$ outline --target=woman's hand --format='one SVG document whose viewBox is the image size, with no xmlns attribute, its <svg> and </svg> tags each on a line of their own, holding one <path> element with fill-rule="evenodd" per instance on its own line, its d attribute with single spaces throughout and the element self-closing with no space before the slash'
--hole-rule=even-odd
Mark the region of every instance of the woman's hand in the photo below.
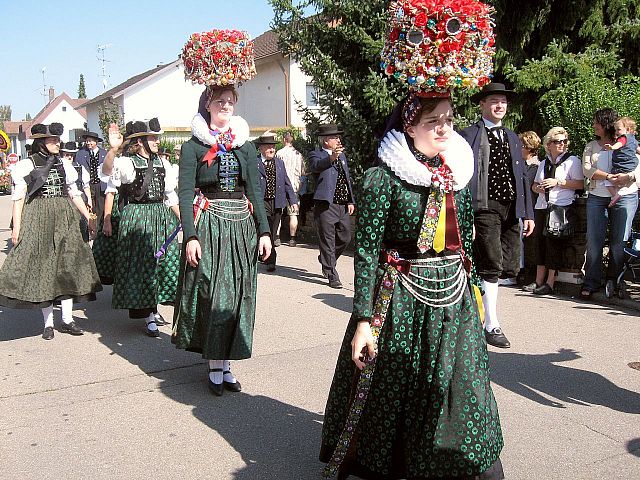
<svg viewBox="0 0 640 480">
<path fill-rule="evenodd" d="M 271 240 L 268 235 L 264 235 L 259 238 L 259 242 L 258 251 L 261 261 L 266 261 L 269 257 L 271 253 L 272 247 Z"/>
<path fill-rule="evenodd" d="M 634 181 L 632 179 L 630 174 L 624 173 L 614 174 L 608 177 L 608 180 L 613 186 L 622 188 L 630 186 Z"/>
<path fill-rule="evenodd" d="M 116 150 L 122 146 L 124 140 L 119 128 L 115 123 L 111 123 L 109 127 L 108 136 L 109 140 L 109 144 L 112 149 Z"/>
<path fill-rule="evenodd" d="M 358 323 L 357 328 L 351 343 L 352 349 L 352 358 L 358 369 L 362 370 L 366 365 L 363 361 L 365 358 L 363 351 L 366 347 L 369 357 L 375 358 L 376 354 L 375 345 L 370 325 L 368 320 L 363 320 Z"/>
<path fill-rule="evenodd" d="M 189 264 L 193 267 L 197 267 L 200 259 L 202 258 L 201 246 L 198 240 L 193 238 L 187 242 L 186 249 L 186 259 Z"/>
<path fill-rule="evenodd" d="M 15 221 L 13 226 L 11 238 L 12 244 L 14 246 L 16 245 L 18 241 L 19 235 L 20 226 L 15 224 Z"/>
<path fill-rule="evenodd" d="M 103 222 L 102 233 L 107 237 L 111 237 L 113 232 L 112 231 L 111 215 L 106 215 Z"/>
</svg>

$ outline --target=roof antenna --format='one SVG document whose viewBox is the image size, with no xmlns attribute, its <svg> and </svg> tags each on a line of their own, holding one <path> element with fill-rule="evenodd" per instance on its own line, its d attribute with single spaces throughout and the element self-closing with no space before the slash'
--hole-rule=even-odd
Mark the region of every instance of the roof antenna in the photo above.
<svg viewBox="0 0 640 480">
<path fill-rule="evenodd" d="M 108 86 L 108 79 L 110 76 L 107 72 L 106 63 L 110 61 L 105 58 L 105 50 L 113 45 L 114 44 L 110 43 L 96 46 L 100 56 L 97 57 L 101 64 L 101 68 L 100 66 L 101 72 L 100 77 L 102 77 L 103 91 L 106 91 Z"/>
</svg>

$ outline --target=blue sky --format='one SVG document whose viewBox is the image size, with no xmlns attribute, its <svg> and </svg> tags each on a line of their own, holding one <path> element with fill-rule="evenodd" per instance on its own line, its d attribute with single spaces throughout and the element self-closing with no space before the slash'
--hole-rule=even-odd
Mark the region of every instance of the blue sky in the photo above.
<svg viewBox="0 0 640 480">
<path fill-rule="evenodd" d="M 88 98 L 98 95 L 103 92 L 97 45 L 112 44 L 106 51 L 109 88 L 160 63 L 169 63 L 176 59 L 183 45 L 191 33 L 220 28 L 235 28 L 247 31 L 252 38 L 268 30 L 273 17 L 272 9 L 267 0 L 179 0 L 172 2 L 163 2 L 143 0 L 108 0 L 104 2 L 67 0 L 53 2 L 30 0 L 0 0 L 2 16 L 3 71 L 0 77 L 0 105 L 12 105 L 12 121 L 22 120 L 28 112 L 33 118 L 45 104 L 42 95 L 42 68 L 45 67 L 45 85 L 54 87 L 57 95 L 64 91 L 74 99 L 77 95 L 80 73 L 84 75 Z"/>
</svg>

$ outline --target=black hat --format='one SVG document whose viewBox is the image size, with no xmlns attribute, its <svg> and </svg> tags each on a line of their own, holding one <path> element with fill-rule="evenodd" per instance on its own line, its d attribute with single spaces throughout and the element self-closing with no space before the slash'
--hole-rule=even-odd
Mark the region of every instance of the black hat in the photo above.
<svg viewBox="0 0 640 480">
<path fill-rule="evenodd" d="M 157 117 L 155 117 L 147 121 L 131 121 L 126 124 L 126 130 L 125 137 L 128 139 L 147 136 L 150 135 L 160 135 L 165 132 L 161 129 L 159 121 Z"/>
<path fill-rule="evenodd" d="M 63 144 L 60 150 L 63 152 L 74 153 L 78 152 L 78 147 L 76 143 L 77 142 L 71 142 L 71 141 Z"/>
<path fill-rule="evenodd" d="M 274 134 L 263 134 L 255 140 L 254 141 L 255 144 L 260 145 L 275 145 L 277 142 L 276 138 Z"/>
<path fill-rule="evenodd" d="M 483 89 L 470 97 L 473 103 L 477 103 L 484 98 L 490 95 L 499 94 L 505 95 L 508 99 L 512 98 L 516 95 L 516 91 L 506 89 L 505 85 L 502 83 L 496 83 L 492 82 L 484 86 Z"/>
<path fill-rule="evenodd" d="M 319 126 L 318 135 L 319 137 L 325 136 L 338 135 L 344 133 L 342 130 L 340 130 L 336 124 L 325 124 Z"/>
<path fill-rule="evenodd" d="M 51 123 L 50 125 L 38 124 L 34 124 L 31 128 L 31 137 L 32 139 L 52 137 L 59 137 L 64 132 L 64 128 L 62 124 L 58 123 Z"/>
<path fill-rule="evenodd" d="M 82 133 L 82 137 L 85 141 L 88 138 L 95 138 L 97 142 L 103 142 L 103 139 L 97 133 L 89 131 Z"/>
</svg>

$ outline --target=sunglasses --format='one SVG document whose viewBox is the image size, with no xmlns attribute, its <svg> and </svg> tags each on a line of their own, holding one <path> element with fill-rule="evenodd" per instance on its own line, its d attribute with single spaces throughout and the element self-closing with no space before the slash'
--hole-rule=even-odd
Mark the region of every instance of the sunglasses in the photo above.
<svg viewBox="0 0 640 480">
<path fill-rule="evenodd" d="M 564 144 L 568 144 L 569 142 L 569 140 L 567 139 L 556 139 L 558 140 L 553 140 L 550 142 L 556 145 Z"/>
</svg>

